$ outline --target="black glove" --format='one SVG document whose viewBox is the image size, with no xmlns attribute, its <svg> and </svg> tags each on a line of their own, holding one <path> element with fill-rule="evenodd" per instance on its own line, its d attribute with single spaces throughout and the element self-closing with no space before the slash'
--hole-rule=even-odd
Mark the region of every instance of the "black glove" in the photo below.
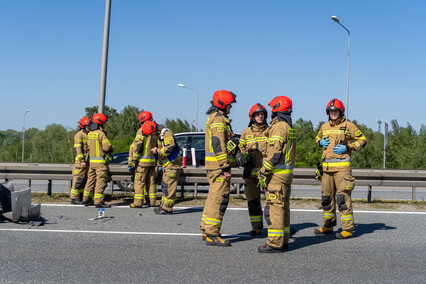
<svg viewBox="0 0 426 284">
<path fill-rule="evenodd" d="M 242 152 L 238 152 L 236 156 L 237 165 L 240 166 L 244 167 L 248 162 L 248 161 L 245 156 Z"/>
<path fill-rule="evenodd" d="M 255 167 L 251 166 L 249 163 L 245 165 L 243 169 L 243 179 L 250 178 L 251 176 L 251 172 L 252 172 L 254 168 Z"/>
</svg>

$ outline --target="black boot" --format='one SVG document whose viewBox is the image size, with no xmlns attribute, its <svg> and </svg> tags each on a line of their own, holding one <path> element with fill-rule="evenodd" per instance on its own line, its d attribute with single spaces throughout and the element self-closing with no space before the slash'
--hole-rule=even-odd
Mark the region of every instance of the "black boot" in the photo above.
<svg viewBox="0 0 426 284">
<path fill-rule="evenodd" d="M 155 207 L 153 210 L 155 214 L 160 215 L 169 215 L 173 213 L 170 211 L 168 211 L 160 207 Z"/>
<path fill-rule="evenodd" d="M 83 203 L 80 199 L 76 198 L 77 199 L 71 199 L 71 204 L 76 205 L 82 205 Z"/>
<path fill-rule="evenodd" d="M 102 204 L 95 204 L 95 207 L 98 208 L 110 208 L 111 206 L 111 205 L 104 203 L 100 203 Z"/>
<path fill-rule="evenodd" d="M 261 253 L 279 253 L 283 252 L 283 249 L 279 248 L 275 248 L 268 245 L 268 244 L 264 244 L 266 245 L 260 246 L 258 248 L 258 252 Z"/>
</svg>

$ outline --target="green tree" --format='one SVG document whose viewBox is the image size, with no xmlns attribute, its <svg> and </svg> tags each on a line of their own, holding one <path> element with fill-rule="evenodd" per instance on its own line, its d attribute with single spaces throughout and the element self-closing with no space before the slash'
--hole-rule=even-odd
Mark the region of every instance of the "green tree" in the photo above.
<svg viewBox="0 0 426 284">
<path fill-rule="evenodd" d="M 166 127 L 170 129 L 173 133 L 192 132 L 196 131 L 195 126 L 188 124 L 190 123 L 186 120 L 183 121 L 180 119 L 179 118 L 175 120 L 173 119 L 168 119 L 168 117 L 165 121 L 165 123 Z"/>
<path fill-rule="evenodd" d="M 73 142 L 73 131 L 68 132 L 62 125 L 56 124 L 51 124 L 46 127 L 45 130 L 36 132 L 32 140 L 32 146 L 33 160 L 36 162 L 46 162 L 69 163 L 73 162 L 74 158 Z"/>
</svg>

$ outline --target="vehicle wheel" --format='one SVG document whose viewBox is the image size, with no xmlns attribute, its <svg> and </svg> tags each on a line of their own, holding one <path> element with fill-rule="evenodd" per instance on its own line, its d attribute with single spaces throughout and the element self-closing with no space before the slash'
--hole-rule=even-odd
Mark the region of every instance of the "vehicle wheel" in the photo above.
<svg viewBox="0 0 426 284">
<path fill-rule="evenodd" d="M 131 181 L 127 181 L 127 180 L 125 181 L 118 181 L 117 184 L 121 191 L 129 192 L 134 191 L 134 183 Z"/>
</svg>

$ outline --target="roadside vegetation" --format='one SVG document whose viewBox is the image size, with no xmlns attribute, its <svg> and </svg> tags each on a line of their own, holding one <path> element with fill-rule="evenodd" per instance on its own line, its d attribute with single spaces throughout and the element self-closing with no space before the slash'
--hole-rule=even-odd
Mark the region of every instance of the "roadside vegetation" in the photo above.
<svg viewBox="0 0 426 284">
<path fill-rule="evenodd" d="M 32 128 L 25 131 L 25 153 L 24 158 L 25 162 L 70 163 L 74 162 L 73 138 L 78 129 L 68 129 L 59 124 L 50 124 L 43 130 Z M 391 120 L 388 137 L 388 148 L 386 154 L 386 169 L 426 169 L 426 126 L 422 125 L 418 132 L 409 124 L 405 127 L 399 125 L 396 120 Z M 128 106 L 119 112 L 113 108 L 106 106 L 105 113 L 109 119 L 106 130 L 112 143 L 116 148 L 116 152 L 128 151 L 130 145 L 139 126 L 139 122 L 135 118 L 143 110 L 133 106 Z M 294 123 L 298 138 L 297 148 L 296 167 L 315 167 L 321 159 L 321 149 L 314 144 L 315 137 L 322 122 L 318 122 L 315 126 L 311 121 L 300 119 Z M 352 164 L 354 168 L 383 168 L 383 154 L 384 134 L 371 129 L 359 122 L 353 121 L 367 137 L 368 142 L 366 147 L 361 151 L 353 153 L 353 160 Z M 0 131 L 0 162 L 20 162 L 22 158 L 22 133 L 14 130 Z M 165 124 L 175 133 L 194 131 L 194 126 L 180 119 L 166 119 Z M 85 108 L 86 116 L 91 117 L 97 110 L 97 106 Z"/>
</svg>

